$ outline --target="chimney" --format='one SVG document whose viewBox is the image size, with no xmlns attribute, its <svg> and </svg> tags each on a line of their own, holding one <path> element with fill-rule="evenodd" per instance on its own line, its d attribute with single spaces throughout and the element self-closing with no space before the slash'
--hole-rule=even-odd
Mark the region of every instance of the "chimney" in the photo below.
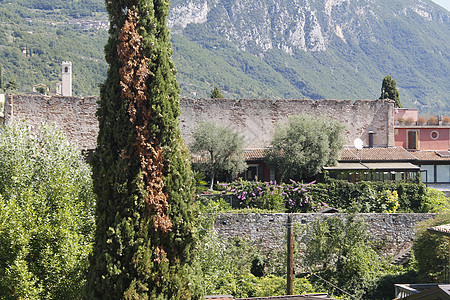
<svg viewBox="0 0 450 300">
<path fill-rule="evenodd" d="M 374 144 L 374 132 L 372 131 L 368 131 L 369 137 L 369 148 L 373 148 Z"/>
</svg>

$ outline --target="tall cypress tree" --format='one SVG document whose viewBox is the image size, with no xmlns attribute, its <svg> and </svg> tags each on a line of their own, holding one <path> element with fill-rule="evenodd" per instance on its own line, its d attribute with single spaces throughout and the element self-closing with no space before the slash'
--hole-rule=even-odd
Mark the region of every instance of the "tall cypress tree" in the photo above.
<svg viewBox="0 0 450 300">
<path fill-rule="evenodd" d="M 400 104 L 400 98 L 398 89 L 397 88 L 395 78 L 394 80 L 391 76 L 387 76 L 383 79 L 381 91 L 382 93 L 380 97 L 380 99 L 390 99 L 395 101 L 395 107 L 400 108 L 404 107 Z"/>
<path fill-rule="evenodd" d="M 176 81 L 169 32 L 166 25 L 170 1 L 156 0 L 106 0 L 110 20 L 109 39 L 105 49 L 106 59 L 109 64 L 107 79 L 100 89 L 101 98 L 98 109 L 99 131 L 96 150 L 93 159 L 94 189 L 97 195 L 96 220 L 96 235 L 89 271 L 86 298 L 117 299 L 196 299 L 201 297 L 198 269 L 194 258 L 196 241 L 192 186 L 193 178 L 189 165 L 188 154 L 182 142 L 178 123 L 179 109 L 179 88 Z"/>
</svg>

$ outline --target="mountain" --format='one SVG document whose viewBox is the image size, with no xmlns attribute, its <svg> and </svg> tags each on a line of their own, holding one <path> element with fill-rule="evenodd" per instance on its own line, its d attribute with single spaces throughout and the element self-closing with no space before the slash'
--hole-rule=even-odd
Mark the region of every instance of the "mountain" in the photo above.
<svg viewBox="0 0 450 300">
<path fill-rule="evenodd" d="M 182 96 L 193 97 L 207 97 L 216 85 L 227 98 L 247 98 L 374 99 L 379 97 L 383 77 L 390 74 L 397 82 L 403 106 L 418 107 L 425 112 L 450 114 L 450 13 L 429 0 L 236 0 L 172 0 L 168 26 L 171 27 L 175 62 Z M 94 21 L 107 21 L 102 0 L 16 0 L 14 4 L 0 0 L 0 57 L 6 79 L 15 75 L 21 88 L 29 90 L 32 84 L 43 82 L 53 86 L 58 79 L 61 60 L 72 60 L 74 64 L 74 92 L 79 95 L 97 94 L 97 84 L 103 81 L 107 68 L 102 53 L 107 37 L 106 31 Z M 25 57 L 22 50 L 25 46 L 31 48 L 31 57 Z"/>
</svg>

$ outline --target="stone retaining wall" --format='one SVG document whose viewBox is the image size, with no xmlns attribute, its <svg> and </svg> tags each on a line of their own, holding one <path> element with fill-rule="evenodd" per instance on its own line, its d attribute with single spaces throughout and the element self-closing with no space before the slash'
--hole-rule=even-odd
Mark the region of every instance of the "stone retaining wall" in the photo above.
<svg viewBox="0 0 450 300">
<path fill-rule="evenodd" d="M 222 239 L 226 240 L 233 237 L 239 237 L 248 239 L 254 244 L 266 249 L 285 249 L 287 228 L 286 226 L 288 214 L 281 213 L 265 214 L 245 214 L 236 213 L 232 214 L 217 214 L 214 224 L 214 228 Z M 377 241 L 381 248 L 382 255 L 386 257 L 395 256 L 412 246 L 412 242 L 414 237 L 414 227 L 420 222 L 427 219 L 433 218 L 435 214 L 406 213 L 384 214 L 367 213 L 357 215 L 369 225 L 368 230 L 369 234 Z M 293 215 L 293 219 L 295 239 L 299 241 L 304 235 L 303 232 L 307 225 L 319 220 L 334 216 L 346 218 L 345 214 L 298 213 Z"/>
</svg>

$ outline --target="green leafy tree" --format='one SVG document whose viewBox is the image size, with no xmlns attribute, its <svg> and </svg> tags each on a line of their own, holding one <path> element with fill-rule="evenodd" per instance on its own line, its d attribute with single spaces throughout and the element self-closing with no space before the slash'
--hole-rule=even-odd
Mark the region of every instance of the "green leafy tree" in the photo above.
<svg viewBox="0 0 450 300">
<path fill-rule="evenodd" d="M 332 217 L 322 221 L 317 221 L 308 227 L 307 233 L 302 240 L 306 245 L 303 261 L 303 265 L 307 265 L 311 272 L 316 273 L 320 276 L 346 292 L 355 296 L 360 299 L 368 289 L 375 286 L 379 276 L 378 272 L 381 266 L 381 261 L 379 257 L 369 244 L 369 237 L 366 230 L 367 226 L 363 221 L 356 219 L 356 215 L 350 215 L 345 219 L 338 217 Z M 328 290 L 333 290 L 333 287 L 322 281 L 323 287 Z M 335 293 L 341 294 L 341 291 L 335 289 Z"/>
<path fill-rule="evenodd" d="M 190 148 L 192 152 L 200 155 L 199 161 L 207 163 L 198 163 L 197 167 L 210 176 L 210 189 L 213 189 L 213 185 L 217 175 L 221 172 L 225 172 L 233 177 L 244 171 L 247 167 L 243 153 L 243 137 L 237 133 L 223 126 L 209 122 L 201 122 L 192 134 L 193 142 Z"/>
<path fill-rule="evenodd" d="M 196 215 L 193 204 L 193 189 L 194 179 L 189 163 L 189 155 L 182 141 L 178 122 L 179 110 L 179 88 L 176 81 L 169 32 L 166 25 L 170 1 L 126 0 L 113 0 L 106 3 L 110 19 L 109 40 L 105 48 L 106 58 L 109 66 L 107 79 L 100 89 L 101 98 L 97 114 L 99 121 L 99 132 L 96 151 L 93 156 L 93 168 L 94 190 L 97 196 L 95 243 L 89 271 L 86 298 L 119 299 L 200 299 L 199 270 L 195 257 L 196 253 L 197 233 L 195 226 Z"/>
<path fill-rule="evenodd" d="M 210 98 L 214 99 L 217 98 L 224 98 L 224 97 L 221 92 L 218 88 L 219 87 L 214 87 L 213 91 L 211 93 Z"/>
<path fill-rule="evenodd" d="M 18 86 L 16 80 L 13 78 L 11 78 L 8 82 L 5 87 L 7 91 L 8 90 L 12 90 L 10 91 L 17 90 Z"/>
<path fill-rule="evenodd" d="M 390 99 L 395 101 L 395 107 L 399 108 L 403 107 L 400 102 L 400 98 L 398 89 L 397 88 L 395 79 L 394 79 L 390 76 L 385 76 L 382 83 L 381 94 L 380 99 Z"/>
<path fill-rule="evenodd" d="M 94 195 L 92 189 L 91 168 L 82 158 L 80 151 L 71 147 L 61 133 L 53 127 L 43 125 L 35 132 L 31 132 L 26 123 L 1 128 L 0 141 L 0 299 L 80 299 L 83 287 L 86 281 L 85 275 L 88 265 L 88 256 L 92 247 L 94 224 Z"/>
<path fill-rule="evenodd" d="M 44 86 L 40 86 L 36 88 L 36 91 L 41 94 L 45 95 L 46 93 L 46 88 Z"/>
<path fill-rule="evenodd" d="M 266 152 L 265 158 L 269 165 L 274 168 L 280 173 L 282 182 L 289 179 L 298 180 L 303 180 L 314 176 L 321 171 L 323 166 L 334 164 L 337 160 L 339 152 L 342 149 L 344 142 L 343 134 L 344 126 L 340 123 L 334 120 L 304 115 L 291 116 L 285 125 L 276 124 L 270 148 Z"/>
<path fill-rule="evenodd" d="M 449 251 L 448 237 L 437 233 L 428 231 L 427 228 L 450 223 L 450 210 L 445 210 L 440 213 L 433 219 L 422 221 L 416 228 L 416 233 L 413 245 L 413 249 L 414 255 L 417 261 L 417 266 L 418 282 L 444 282 L 445 276 L 445 266 L 447 262 L 447 258 Z"/>
</svg>

